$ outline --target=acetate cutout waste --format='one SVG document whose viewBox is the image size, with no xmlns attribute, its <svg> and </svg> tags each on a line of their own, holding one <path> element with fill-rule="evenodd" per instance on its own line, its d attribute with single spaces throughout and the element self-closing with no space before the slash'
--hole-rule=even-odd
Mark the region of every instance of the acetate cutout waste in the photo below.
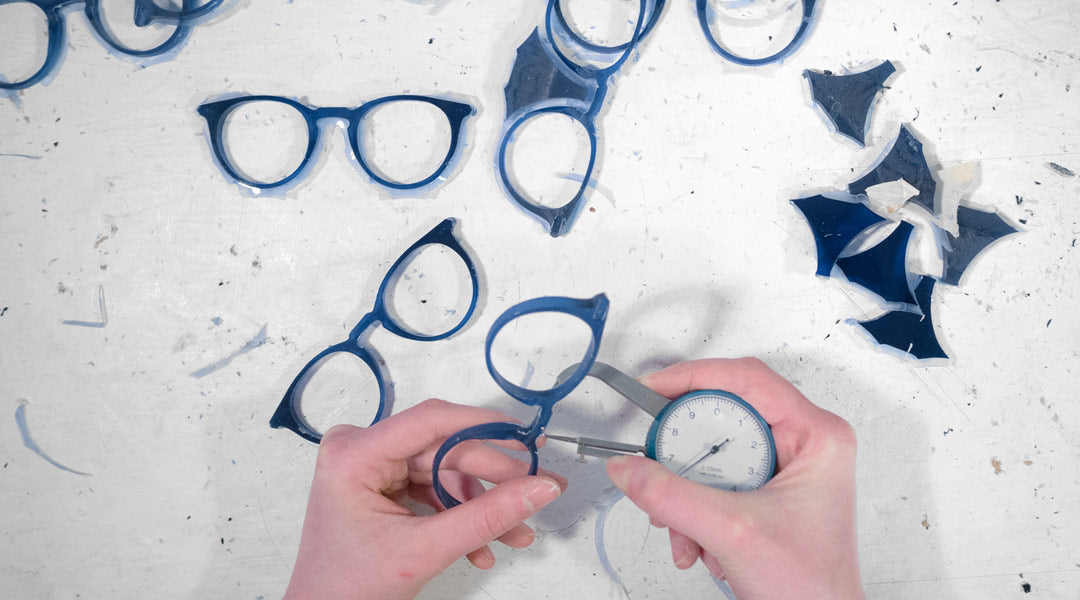
<svg viewBox="0 0 1080 600">
<path fill-rule="evenodd" d="M 807 70 L 803 73 L 810 83 L 812 97 L 815 103 L 820 106 L 829 120 L 835 127 L 838 133 L 851 139 L 861 146 L 865 146 L 873 104 L 879 93 L 884 89 L 885 83 L 897 70 L 890 61 L 885 61 L 876 66 L 859 72 L 840 74 L 834 74 L 830 71 L 818 72 Z"/>
</svg>

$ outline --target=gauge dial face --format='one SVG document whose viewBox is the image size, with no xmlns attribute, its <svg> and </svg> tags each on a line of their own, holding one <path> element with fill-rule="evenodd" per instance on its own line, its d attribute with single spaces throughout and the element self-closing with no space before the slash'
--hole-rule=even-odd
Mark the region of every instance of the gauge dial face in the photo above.
<svg viewBox="0 0 1080 600">
<path fill-rule="evenodd" d="M 661 414 L 655 426 L 654 453 L 656 460 L 673 471 L 691 480 L 720 489 L 732 491 L 747 491 L 759 488 L 769 480 L 775 465 L 775 447 L 767 423 L 746 403 L 732 394 L 714 391 L 693 393 L 678 399 Z"/>
</svg>

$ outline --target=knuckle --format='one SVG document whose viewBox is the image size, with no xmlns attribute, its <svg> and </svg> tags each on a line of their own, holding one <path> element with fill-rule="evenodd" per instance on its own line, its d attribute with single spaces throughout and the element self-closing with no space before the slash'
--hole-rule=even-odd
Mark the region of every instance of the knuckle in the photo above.
<svg viewBox="0 0 1080 600">
<path fill-rule="evenodd" d="M 827 448 L 841 456 L 854 456 L 857 450 L 857 439 L 855 431 L 851 424 L 844 419 L 832 413 L 828 413 L 828 420 L 826 430 L 828 435 L 824 436 L 825 443 Z"/>
<path fill-rule="evenodd" d="M 428 410 L 438 410 L 450 405 L 450 403 L 444 400 L 437 398 L 429 398 L 421 402 L 419 406 L 424 407 Z"/>
</svg>

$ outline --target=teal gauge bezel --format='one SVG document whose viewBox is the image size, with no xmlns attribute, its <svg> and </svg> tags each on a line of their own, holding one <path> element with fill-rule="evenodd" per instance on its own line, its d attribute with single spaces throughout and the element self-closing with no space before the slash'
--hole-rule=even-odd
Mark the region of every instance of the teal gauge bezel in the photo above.
<svg viewBox="0 0 1080 600">
<path fill-rule="evenodd" d="M 763 487 L 776 473 L 777 451 L 774 438 L 769 424 L 752 405 L 733 393 L 721 390 L 697 390 L 681 396 L 671 401 L 656 417 L 649 430 L 646 441 L 646 451 L 649 458 L 656 460 L 656 444 L 659 430 L 674 409 L 687 402 L 703 396 L 719 396 L 733 401 L 747 411 L 749 415 L 762 426 L 766 434 L 767 444 L 770 457 L 768 475 L 762 484 Z"/>
</svg>

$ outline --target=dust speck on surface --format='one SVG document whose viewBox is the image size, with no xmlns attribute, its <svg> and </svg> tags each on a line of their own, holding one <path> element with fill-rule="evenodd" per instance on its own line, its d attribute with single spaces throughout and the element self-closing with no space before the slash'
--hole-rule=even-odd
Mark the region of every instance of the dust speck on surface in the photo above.
<svg viewBox="0 0 1080 600">
<path fill-rule="evenodd" d="M 928 520 L 928 516 L 924 515 L 924 519 L 921 521 L 921 525 L 926 529 L 930 529 L 930 524 Z"/>
<path fill-rule="evenodd" d="M 1001 461 L 997 457 L 993 457 L 991 460 L 991 464 L 994 470 L 995 475 L 999 474 L 1003 472 L 1002 465 Z"/>
</svg>

